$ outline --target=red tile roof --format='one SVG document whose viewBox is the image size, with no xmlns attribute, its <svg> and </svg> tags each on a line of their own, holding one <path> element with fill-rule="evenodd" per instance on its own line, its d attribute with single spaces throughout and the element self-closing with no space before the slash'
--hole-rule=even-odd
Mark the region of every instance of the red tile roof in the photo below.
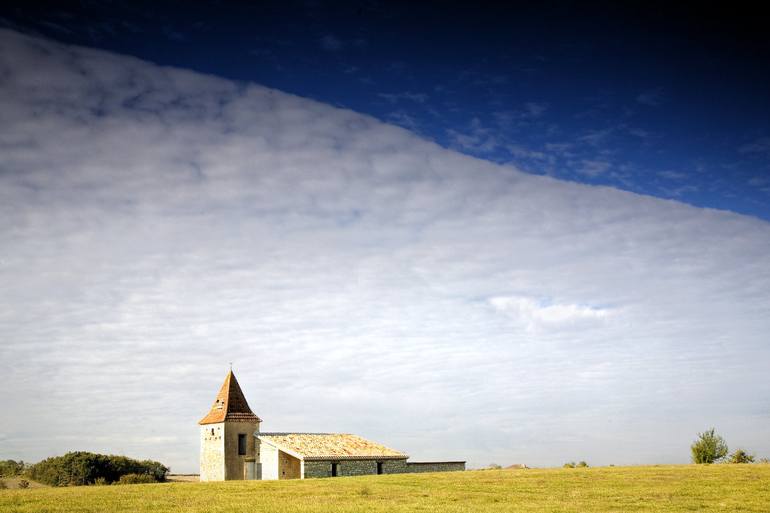
<svg viewBox="0 0 770 513">
<path fill-rule="evenodd" d="M 198 422 L 202 425 L 207 424 L 218 423 L 226 421 L 262 422 L 251 410 L 239 385 L 231 369 L 230 370 L 208 414 Z"/>
</svg>

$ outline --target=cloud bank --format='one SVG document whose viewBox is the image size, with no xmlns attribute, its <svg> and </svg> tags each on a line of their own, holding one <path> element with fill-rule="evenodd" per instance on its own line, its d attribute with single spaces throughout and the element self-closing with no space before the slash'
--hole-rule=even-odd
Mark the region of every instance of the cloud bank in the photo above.
<svg viewBox="0 0 770 513">
<path fill-rule="evenodd" d="M 197 470 L 197 421 L 207 410 L 231 362 L 264 429 L 354 432 L 404 451 L 416 458 L 468 459 L 472 467 L 494 462 L 552 465 L 583 458 L 593 463 L 683 462 L 695 433 L 713 425 L 731 442 L 770 456 L 767 363 L 770 359 L 770 225 L 758 220 L 604 188 L 563 182 L 458 154 L 371 118 L 266 88 L 158 66 L 130 58 L 0 31 L 0 385 L 0 455 L 31 460 L 77 448 L 161 459 L 177 471 Z"/>
</svg>

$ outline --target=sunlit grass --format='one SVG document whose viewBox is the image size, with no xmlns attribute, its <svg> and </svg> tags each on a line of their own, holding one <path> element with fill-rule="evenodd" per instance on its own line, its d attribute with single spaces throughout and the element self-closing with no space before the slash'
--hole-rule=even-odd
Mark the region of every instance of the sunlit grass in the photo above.
<svg viewBox="0 0 770 513">
<path fill-rule="evenodd" d="M 267 482 L 180 483 L 117 486 L 0 490 L 0 512 L 176 512 L 352 512 L 419 511 L 614 512 L 645 511 L 678 512 L 682 511 L 770 512 L 770 465 L 727 465 L 693 466 L 621 467 L 578 469 L 547 469 L 475 471 L 434 474 L 411 474 Z"/>
</svg>

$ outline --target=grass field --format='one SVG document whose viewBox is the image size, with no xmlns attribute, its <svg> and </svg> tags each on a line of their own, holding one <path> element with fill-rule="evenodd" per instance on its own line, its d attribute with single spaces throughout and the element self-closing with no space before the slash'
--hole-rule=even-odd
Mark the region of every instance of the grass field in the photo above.
<svg viewBox="0 0 770 513">
<path fill-rule="evenodd" d="M 728 465 L 694 466 L 621 467 L 578 469 L 545 469 L 474 471 L 437 474 L 408 474 L 294 481 L 202 483 L 179 483 L 115 486 L 0 490 L 0 511 L 5 512 L 176 512 L 416 512 L 504 511 L 529 512 L 621 512 L 641 511 L 674 512 L 692 511 L 699 512 L 770 512 L 770 465 Z"/>
</svg>

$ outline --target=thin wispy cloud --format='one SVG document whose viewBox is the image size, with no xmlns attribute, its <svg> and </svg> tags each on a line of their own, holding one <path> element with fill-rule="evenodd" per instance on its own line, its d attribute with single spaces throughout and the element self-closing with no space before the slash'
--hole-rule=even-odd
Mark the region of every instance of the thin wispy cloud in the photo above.
<svg viewBox="0 0 770 513">
<path fill-rule="evenodd" d="M 767 373 L 770 299 L 770 225 L 760 220 L 615 190 L 555 180 L 463 155 L 366 116 L 274 90 L 1 31 L 0 36 L 0 146 L 0 388 L 0 454 L 32 460 L 75 449 L 129 454 L 168 462 L 175 471 L 195 471 L 198 454 L 197 421 L 207 409 L 231 361 L 264 429 L 355 432 L 409 453 L 415 459 L 467 459 L 472 467 L 495 461 L 550 465 L 586 458 L 595 463 L 686 462 L 693 433 L 715 424 L 734 443 L 768 454 Z M 468 126 L 467 144 L 484 146 L 494 135 L 480 122 Z M 572 146 L 559 140 L 546 150 L 568 152 Z"/>
<path fill-rule="evenodd" d="M 750 143 L 745 144 L 739 147 L 738 152 L 744 154 L 762 154 L 770 156 L 770 137 L 762 137 Z"/>
<path fill-rule="evenodd" d="M 404 92 L 402 93 L 378 93 L 378 97 L 382 98 L 393 104 L 397 103 L 404 100 L 421 104 L 426 102 L 429 96 L 423 93 Z"/>
<path fill-rule="evenodd" d="M 640 104 L 652 107 L 656 107 L 660 105 L 664 100 L 664 92 L 662 88 L 657 88 L 648 90 L 641 93 L 636 97 L 636 101 Z"/>
<path fill-rule="evenodd" d="M 665 170 L 657 172 L 657 175 L 663 178 L 670 180 L 682 180 L 687 178 L 687 174 L 682 172 L 669 170 Z"/>
<path fill-rule="evenodd" d="M 343 46 L 344 46 L 342 40 L 332 34 L 326 34 L 320 38 L 320 42 L 322 49 L 331 52 L 336 52 L 342 50 Z"/>
<path fill-rule="evenodd" d="M 597 177 L 606 173 L 611 167 L 611 163 L 607 161 L 599 160 L 583 160 L 581 164 L 578 168 L 578 172 L 584 175 L 591 177 Z"/>
</svg>

